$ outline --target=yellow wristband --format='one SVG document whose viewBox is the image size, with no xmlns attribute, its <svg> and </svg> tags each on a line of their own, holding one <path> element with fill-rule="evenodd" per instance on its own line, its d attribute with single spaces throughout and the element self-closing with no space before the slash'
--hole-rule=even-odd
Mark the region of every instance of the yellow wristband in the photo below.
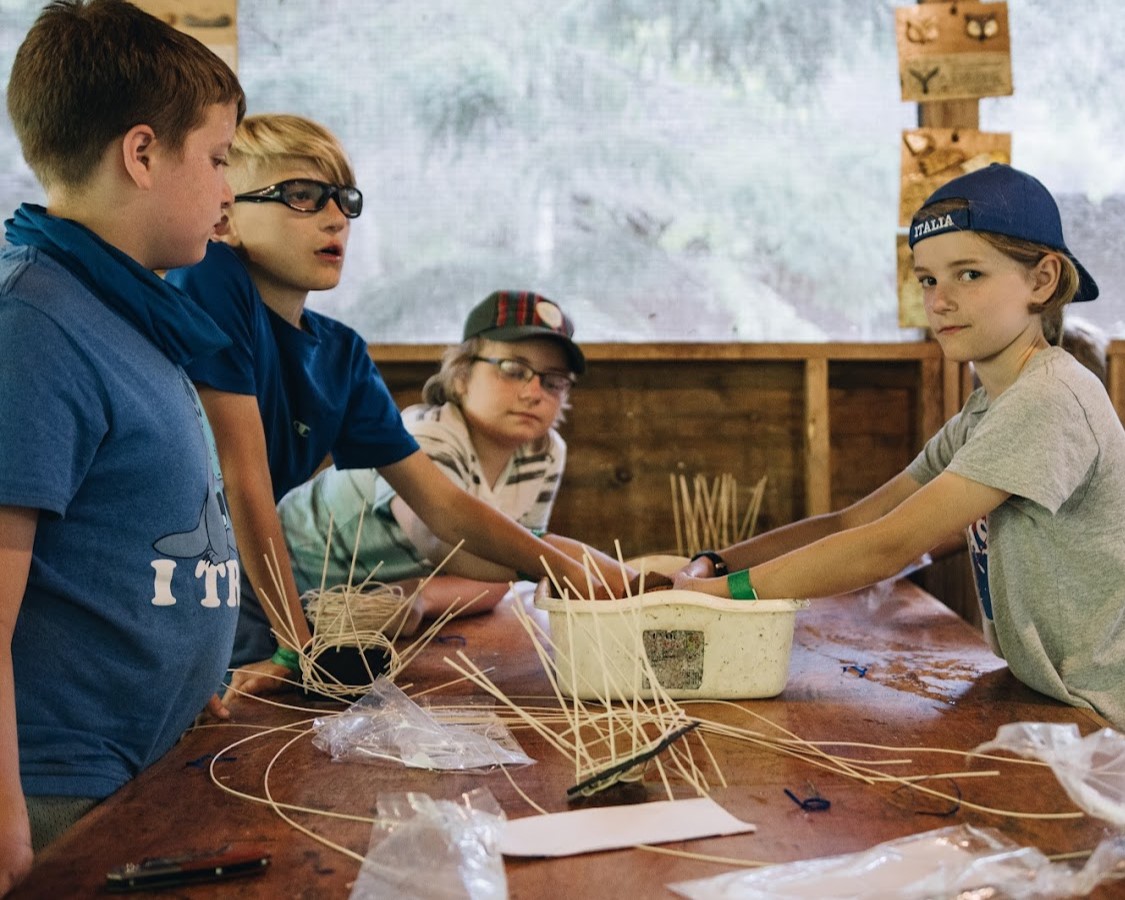
<svg viewBox="0 0 1125 900">
<path fill-rule="evenodd" d="M 731 599 L 738 600 L 758 600 L 757 594 L 751 583 L 749 568 L 727 574 L 727 586 Z"/>
</svg>

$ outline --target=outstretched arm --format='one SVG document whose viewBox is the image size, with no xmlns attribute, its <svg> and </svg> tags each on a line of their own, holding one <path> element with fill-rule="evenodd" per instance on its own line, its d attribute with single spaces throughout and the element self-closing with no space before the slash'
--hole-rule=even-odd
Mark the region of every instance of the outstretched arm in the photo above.
<svg viewBox="0 0 1125 900">
<path fill-rule="evenodd" d="M 282 646 L 299 650 L 312 638 L 301 605 L 274 500 L 261 416 L 255 396 L 225 392 L 199 384 L 198 391 L 214 435 L 243 572 L 253 586 Z M 280 686 L 293 675 L 285 666 L 263 661 L 238 670 L 232 679 L 232 687 L 248 693 L 263 693 Z M 284 596 L 280 597 L 266 561 L 276 558 Z M 282 611 L 287 607 L 292 626 Z M 296 640 L 288 639 L 293 631 Z"/>
<path fill-rule="evenodd" d="M 462 540 L 468 553 L 514 572 L 527 573 L 538 577 L 548 574 L 547 567 L 562 584 L 568 578 L 582 594 L 587 593 L 587 575 L 583 564 L 545 540 L 537 538 L 513 520 L 453 484 L 423 451 L 419 450 L 400 462 L 381 468 L 380 473 L 396 491 L 401 499 L 440 541 L 451 546 Z M 614 595 L 621 595 L 631 572 L 622 573 L 616 562 L 601 569 L 607 586 Z"/>
<path fill-rule="evenodd" d="M 15 507 L 0 507 L 0 897 L 5 894 L 27 875 L 31 868 L 33 856 L 27 810 L 20 780 L 13 669 L 11 649 L 15 625 L 26 587 L 38 517 L 38 510 Z"/>
<path fill-rule="evenodd" d="M 946 471 L 923 487 L 900 475 L 864 503 L 854 523 L 751 568 L 753 586 L 760 597 L 821 597 L 850 591 L 892 576 L 999 505 L 1010 495 L 1004 492 Z M 676 582 L 680 586 L 729 597 L 726 579 L 698 579 L 682 574 Z M 894 506 L 872 518 L 871 513 L 881 510 L 888 500 L 900 494 L 906 494 Z M 746 555 L 732 554 L 732 569 L 745 563 Z"/>
<path fill-rule="evenodd" d="M 396 495 L 391 501 L 390 508 L 395 519 L 418 552 L 435 564 L 446 558 L 456 544 L 438 538 L 421 518 L 413 511 L 401 497 Z M 462 548 L 442 566 L 439 576 L 457 576 L 482 582 L 508 582 L 518 578 L 515 569 L 476 555 Z"/>
<path fill-rule="evenodd" d="M 473 615 L 491 610 L 500 602 L 510 589 L 509 581 L 493 581 L 479 580 L 453 575 L 439 575 L 428 578 L 415 603 L 419 619 L 437 619 L 452 610 L 458 615 Z M 407 595 L 413 593 L 424 579 L 412 578 L 397 583 Z M 403 634 L 413 633 L 419 623 L 411 623 L 409 619 Z"/>
<path fill-rule="evenodd" d="M 434 562 L 445 558 L 454 546 L 438 538 L 401 498 L 396 496 L 391 503 L 391 510 L 396 520 L 418 551 Z M 454 575 L 485 582 L 509 582 L 520 577 L 514 568 L 502 565 L 461 550 L 449 559 L 441 571 L 443 575 Z M 542 536 L 542 540 L 581 564 L 588 556 L 606 577 L 620 569 L 620 563 L 602 552 L 571 538 L 549 533 Z"/>
<path fill-rule="evenodd" d="M 919 484 L 903 471 L 860 500 L 843 510 L 809 518 L 769 531 L 719 552 L 732 571 L 756 566 L 833 534 L 873 522 L 894 509 L 920 488 Z"/>
</svg>

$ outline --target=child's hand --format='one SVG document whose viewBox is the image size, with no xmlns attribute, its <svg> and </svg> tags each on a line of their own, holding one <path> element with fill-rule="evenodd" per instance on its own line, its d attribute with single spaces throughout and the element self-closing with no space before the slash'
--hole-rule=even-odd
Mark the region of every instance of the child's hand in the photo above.
<svg viewBox="0 0 1125 900">
<path fill-rule="evenodd" d="M 234 671 L 230 685 L 222 699 L 222 705 L 227 706 L 235 698 L 241 694 L 263 695 L 299 686 L 300 677 L 286 666 L 275 663 L 269 659 L 245 665 Z"/>
<path fill-rule="evenodd" d="M 403 603 L 378 629 L 389 637 L 403 638 L 412 636 L 419 631 L 424 617 L 428 612 L 427 599 L 423 591 L 417 594 L 411 603 Z"/>
<path fill-rule="evenodd" d="M 689 574 L 690 565 L 676 573 L 673 580 L 675 589 L 700 593 L 722 598 L 729 598 L 730 594 L 726 577 L 701 577 Z"/>
<path fill-rule="evenodd" d="M 681 576 L 693 576 L 696 578 L 711 578 L 721 574 L 725 574 L 725 570 L 721 573 L 716 571 L 716 567 L 714 561 L 706 556 L 698 556 L 691 560 L 676 573 L 674 573 L 674 580 L 678 581 Z"/>
<path fill-rule="evenodd" d="M 643 577 L 639 574 L 630 580 L 628 590 L 630 596 L 640 593 L 643 580 L 643 588 L 645 593 L 671 589 L 673 585 L 673 579 L 663 574 L 651 571 L 644 573 Z"/>
<path fill-rule="evenodd" d="M 608 568 L 604 567 L 599 571 L 606 581 L 600 583 L 595 580 L 595 594 L 593 599 L 608 599 L 623 598 L 636 593 L 639 582 L 639 573 L 634 569 L 628 566 L 616 565 Z M 646 590 L 651 579 L 657 577 L 654 573 L 649 573 L 646 577 Z"/>
<path fill-rule="evenodd" d="M 21 796 L 18 802 L 0 802 L 0 896 L 5 895 L 24 879 L 32 868 L 33 856 L 28 818 L 25 806 Z"/>
<path fill-rule="evenodd" d="M 230 711 L 217 694 L 213 694 L 209 700 L 204 713 L 220 720 L 225 720 L 230 718 Z"/>
</svg>

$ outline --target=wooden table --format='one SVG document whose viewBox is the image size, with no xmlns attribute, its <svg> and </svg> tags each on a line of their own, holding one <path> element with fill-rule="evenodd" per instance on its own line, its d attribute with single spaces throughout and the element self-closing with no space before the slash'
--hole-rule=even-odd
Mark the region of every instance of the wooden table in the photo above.
<svg viewBox="0 0 1125 900">
<path fill-rule="evenodd" d="M 932 747 L 968 750 L 994 737 L 999 724 L 1020 721 L 1073 722 L 1085 735 L 1106 725 L 1098 716 L 1051 701 L 1017 682 L 972 629 L 931 596 L 905 580 L 849 596 L 816 601 L 798 615 L 789 680 L 780 697 L 742 704 L 807 740 L 859 741 L 904 748 Z M 108 867 L 128 861 L 230 844 L 261 843 L 273 856 L 266 875 L 171 893 L 191 897 L 347 897 L 359 863 L 294 830 L 266 806 L 235 798 L 211 784 L 206 760 L 252 732 L 247 727 L 306 720 L 311 715 L 241 699 L 233 708 L 234 722 L 192 730 L 165 758 L 115 794 L 40 855 L 29 878 L 13 898 L 85 897 L 98 893 Z M 1091 817 L 1057 820 L 1013 818 L 963 808 L 943 818 L 931 814 L 945 809 L 892 784 L 871 786 L 744 742 L 714 737 L 707 740 L 730 786 L 712 793 L 732 813 L 757 825 L 757 833 L 696 841 L 677 848 L 714 856 L 780 862 L 858 851 L 890 839 L 960 823 L 999 828 L 1016 842 L 1056 854 L 1092 849 L 1109 830 Z M 511 819 L 532 813 L 502 774 L 468 775 L 419 771 L 396 766 L 333 763 L 305 737 L 292 746 L 273 767 L 269 783 L 275 799 L 305 807 L 371 816 L 380 792 L 422 791 L 436 798 L 455 798 L 476 787 L 488 787 Z M 666 883 L 716 875 L 732 867 L 631 849 L 553 860 L 507 860 L 508 887 L 512 898 L 670 896 Z M 447 625 L 445 636 L 464 640 L 431 645 L 402 678 L 418 687 L 448 683 L 452 673 L 442 660 L 458 645 L 481 668 L 493 666 L 493 679 L 510 696 L 547 696 L 547 681 L 513 612 L 508 599 L 495 613 Z M 956 779 L 964 801 L 994 808 L 1042 812 L 1075 812 L 1052 773 L 1044 767 L 1000 763 L 1001 776 Z M 574 780 L 573 766 L 526 729 L 516 735 L 537 764 L 512 773 L 523 789 L 550 812 L 567 809 L 565 790 Z M 241 745 L 220 758 L 215 770 L 226 785 L 261 796 L 264 770 L 293 733 L 283 733 Z M 362 855 L 368 850 L 369 824 L 298 813 L 301 824 Z M 995 767 L 956 754 L 937 758 L 903 748 L 894 755 L 913 758 L 919 771 L 954 772 Z M 832 805 L 827 812 L 805 812 L 784 793 L 809 796 L 810 782 Z M 742 712 L 703 703 L 688 708 L 702 717 L 735 721 Z M 640 798 L 665 799 L 657 783 L 645 783 Z"/>
</svg>

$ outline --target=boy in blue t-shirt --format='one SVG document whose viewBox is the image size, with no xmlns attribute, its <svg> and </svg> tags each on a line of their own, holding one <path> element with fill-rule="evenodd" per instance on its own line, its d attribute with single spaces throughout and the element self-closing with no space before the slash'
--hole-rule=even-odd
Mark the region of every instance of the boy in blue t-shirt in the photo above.
<svg viewBox="0 0 1125 900">
<path fill-rule="evenodd" d="M 23 878 L 40 846 L 167 751 L 205 705 L 222 714 L 215 693 L 227 664 L 237 615 L 239 568 L 214 449 L 197 395 L 181 366 L 225 344 L 211 319 L 152 271 L 197 262 L 232 195 L 225 181 L 225 156 L 244 108 L 243 93 L 232 71 L 202 44 L 120 0 L 54 3 L 42 12 L 17 52 L 8 86 L 8 109 L 25 158 L 46 190 L 47 207 L 23 204 L 6 224 L 6 246 L 0 254 L 0 638 L 0 896 Z"/>
<path fill-rule="evenodd" d="M 542 556 L 556 576 L 585 586 L 586 576 L 582 563 L 542 540 L 448 480 L 404 428 L 397 409 L 359 334 L 336 321 L 305 308 L 308 292 L 336 287 L 344 260 L 351 220 L 360 214 L 363 204 L 349 161 L 334 136 L 318 124 L 294 115 L 249 116 L 238 129 L 230 156 L 230 177 L 236 200 L 228 222 L 200 265 L 168 274 L 168 280 L 186 289 L 231 338 L 232 347 L 189 367 L 215 434 L 246 577 L 235 652 L 232 688 L 250 692 L 270 691 L 299 669 L 298 650 L 312 638 L 301 607 L 275 504 L 291 488 L 307 480 L 329 453 L 338 468 L 375 468 L 438 538 L 454 545 L 463 538 L 465 551 L 522 572 L 546 575 Z M 601 567 L 619 593 L 621 573 L 615 564 Z M 266 604 L 253 601 L 252 593 L 265 594 Z"/>
</svg>

